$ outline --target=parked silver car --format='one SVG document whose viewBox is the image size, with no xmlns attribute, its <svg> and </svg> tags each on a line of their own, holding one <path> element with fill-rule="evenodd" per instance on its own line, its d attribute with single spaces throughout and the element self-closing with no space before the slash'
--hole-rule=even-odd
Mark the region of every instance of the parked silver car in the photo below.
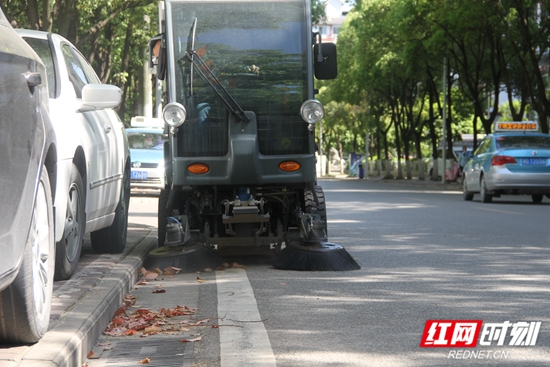
<svg viewBox="0 0 550 367">
<path fill-rule="evenodd" d="M 0 252 L 2 256 L 0 263 L 0 343 L 32 343 L 38 341 L 48 329 L 52 297 L 55 255 L 53 201 L 56 186 L 55 173 L 57 161 L 55 138 L 48 114 L 48 87 L 45 67 L 36 54 L 14 31 L 0 9 L 0 219 Z"/>
<path fill-rule="evenodd" d="M 493 198 L 503 195 L 531 195 L 533 203 L 540 203 L 545 195 L 550 196 L 550 135 L 537 132 L 538 128 L 536 122 L 498 122 L 496 132 L 487 136 L 480 144 L 464 168 L 463 192 L 464 200 L 471 201 L 475 194 L 479 193 L 482 202 L 487 203 L 491 202 Z"/>
<path fill-rule="evenodd" d="M 120 104 L 121 92 L 118 87 L 101 83 L 94 71 L 82 54 L 66 39 L 57 34 L 28 30 L 16 30 L 37 53 L 45 64 L 48 74 L 51 117 L 58 143 L 57 187 L 55 199 L 56 215 L 56 261 L 55 280 L 69 279 L 76 269 L 80 256 L 85 233 L 90 233 L 93 251 L 103 253 L 119 253 L 124 250 L 126 242 L 130 185 L 130 155 L 126 134 L 122 123 L 117 114 L 112 108 Z"/>
</svg>

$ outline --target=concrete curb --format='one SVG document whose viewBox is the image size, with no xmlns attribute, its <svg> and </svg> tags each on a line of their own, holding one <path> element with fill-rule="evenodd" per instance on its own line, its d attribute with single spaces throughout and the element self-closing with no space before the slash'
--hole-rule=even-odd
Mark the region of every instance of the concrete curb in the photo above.
<svg viewBox="0 0 550 367">
<path fill-rule="evenodd" d="M 462 191 L 462 185 L 455 182 L 443 184 L 441 181 L 433 181 L 429 179 L 420 180 L 416 177 L 412 179 L 385 179 L 379 176 L 374 176 L 367 179 L 358 179 L 357 177 L 341 176 L 324 176 L 319 178 L 319 180 L 341 180 L 354 181 L 366 183 L 372 183 L 393 185 L 406 186 L 421 187 L 444 191 Z"/>
<path fill-rule="evenodd" d="M 27 350 L 17 367 L 70 367 L 81 366 L 86 360 L 88 354 L 92 349 L 98 338 L 111 320 L 113 315 L 123 302 L 125 296 L 138 279 L 138 271 L 150 250 L 157 245 L 157 231 L 152 229 L 121 262 L 101 279 L 98 284 L 89 291 L 60 321 L 55 327 L 48 331 L 42 339 Z"/>
</svg>

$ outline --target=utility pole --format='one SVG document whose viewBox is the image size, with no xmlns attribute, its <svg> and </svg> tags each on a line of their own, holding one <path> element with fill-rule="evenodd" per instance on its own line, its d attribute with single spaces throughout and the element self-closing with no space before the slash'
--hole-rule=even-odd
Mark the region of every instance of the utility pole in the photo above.
<svg viewBox="0 0 550 367">
<path fill-rule="evenodd" d="M 365 157 L 366 157 L 365 162 L 365 179 L 368 179 L 369 163 L 369 139 L 368 126 L 366 129 L 366 138 Z"/>
<path fill-rule="evenodd" d="M 443 108 L 442 113 L 443 125 L 442 129 L 443 151 L 442 149 L 443 157 L 443 171 L 441 175 L 443 184 L 446 185 L 446 126 L 446 103 L 447 81 L 447 57 L 445 52 L 444 59 L 444 64 L 443 87 Z"/>
</svg>

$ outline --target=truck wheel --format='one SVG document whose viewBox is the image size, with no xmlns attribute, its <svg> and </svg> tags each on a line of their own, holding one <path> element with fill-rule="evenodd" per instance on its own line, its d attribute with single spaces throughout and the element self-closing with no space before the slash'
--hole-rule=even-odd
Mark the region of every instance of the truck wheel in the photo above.
<svg viewBox="0 0 550 367">
<path fill-rule="evenodd" d="M 83 244 L 85 229 L 85 194 L 83 182 L 80 173 L 74 163 L 71 170 L 71 179 L 68 196 L 64 230 L 62 239 L 56 245 L 55 280 L 65 280 L 70 278 L 74 273 L 78 264 Z"/>
<path fill-rule="evenodd" d="M 468 190 L 467 188 L 466 177 L 467 176 L 463 175 L 463 199 L 466 201 L 472 201 L 474 196 L 474 194 L 471 194 Z"/>
<path fill-rule="evenodd" d="M 173 212 L 176 208 L 173 204 L 167 207 L 168 201 L 170 194 L 170 189 L 161 189 L 159 196 L 158 203 L 158 246 L 160 247 L 164 246 L 166 231 L 167 217 L 173 216 Z M 182 196 L 181 192 L 176 192 L 174 198 L 173 203 L 180 203 Z"/>
<path fill-rule="evenodd" d="M 19 272 L 11 285 L 0 293 L 0 341 L 10 343 L 36 343 L 48 330 L 53 289 L 53 279 L 55 268 L 55 249 L 53 208 L 50 184 L 46 167 L 43 165 L 33 211 L 28 238 L 23 255 L 22 262 Z"/>
<path fill-rule="evenodd" d="M 486 183 L 485 180 L 484 176 L 482 176 L 481 181 L 481 188 L 480 192 L 481 196 L 481 201 L 484 203 L 489 203 L 491 202 L 493 197 L 492 195 L 487 193 Z"/>
<path fill-rule="evenodd" d="M 532 195 L 532 199 L 533 203 L 534 203 L 538 204 L 542 202 L 543 198 L 544 195 L 540 194 L 534 194 L 536 195 Z"/>
<path fill-rule="evenodd" d="M 170 191 L 169 189 L 161 189 L 159 196 L 158 203 L 158 246 L 164 246 L 166 231 L 167 217 L 171 215 L 171 211 L 167 207 L 168 199 Z"/>
<path fill-rule="evenodd" d="M 324 227 L 325 233 L 328 238 L 328 229 L 327 216 L 326 209 L 325 196 L 323 190 L 321 186 L 315 186 L 315 192 L 317 200 L 317 212 L 321 217 L 324 223 Z"/>
<path fill-rule="evenodd" d="M 312 214 L 318 214 L 323 222 L 323 229 L 328 237 L 328 232 L 326 214 L 326 210 L 324 192 L 320 186 L 315 186 L 314 191 L 310 189 L 305 189 L 304 193 L 305 213 Z"/>
<path fill-rule="evenodd" d="M 126 244 L 128 223 L 128 213 L 130 197 L 130 169 L 126 168 L 124 173 L 122 186 L 120 194 L 120 199 L 115 211 L 115 218 L 111 226 L 101 229 L 91 233 L 91 242 L 93 250 L 98 253 L 121 253 L 124 249 Z"/>
</svg>

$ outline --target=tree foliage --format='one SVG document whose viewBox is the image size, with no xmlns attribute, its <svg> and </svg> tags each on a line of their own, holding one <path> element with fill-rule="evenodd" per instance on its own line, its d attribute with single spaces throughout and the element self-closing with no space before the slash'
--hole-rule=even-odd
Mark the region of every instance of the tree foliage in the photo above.
<svg viewBox="0 0 550 367">
<path fill-rule="evenodd" d="M 339 34 L 338 44 L 339 58 L 339 75 L 337 80 L 321 84 L 328 90 L 322 94 L 323 102 L 328 103 L 332 100 L 349 108 L 359 107 L 367 112 L 356 117 L 363 119 L 378 146 L 372 146 L 374 156 L 390 156 L 407 159 L 410 155 L 421 159 L 426 152 L 435 155 L 440 141 L 445 140 L 450 147 L 461 133 L 490 133 L 494 120 L 504 115 L 516 120 L 536 117 L 526 113 L 536 112 L 542 132 L 548 132 L 550 106 L 548 96 L 548 57 L 550 46 L 550 3 L 527 0 L 357 0 Z M 445 117 L 447 136 L 441 136 L 443 117 Z M 329 113 L 325 120 L 328 127 L 334 124 Z M 350 126 L 356 123 L 348 119 L 342 123 Z M 446 104 L 445 116 L 442 111 L 444 96 Z M 509 99 L 501 102 L 502 91 Z M 347 145 L 346 150 L 353 151 L 355 147 Z M 444 64 L 448 70 L 444 76 Z M 345 132 L 354 131 L 348 127 Z"/>
</svg>

